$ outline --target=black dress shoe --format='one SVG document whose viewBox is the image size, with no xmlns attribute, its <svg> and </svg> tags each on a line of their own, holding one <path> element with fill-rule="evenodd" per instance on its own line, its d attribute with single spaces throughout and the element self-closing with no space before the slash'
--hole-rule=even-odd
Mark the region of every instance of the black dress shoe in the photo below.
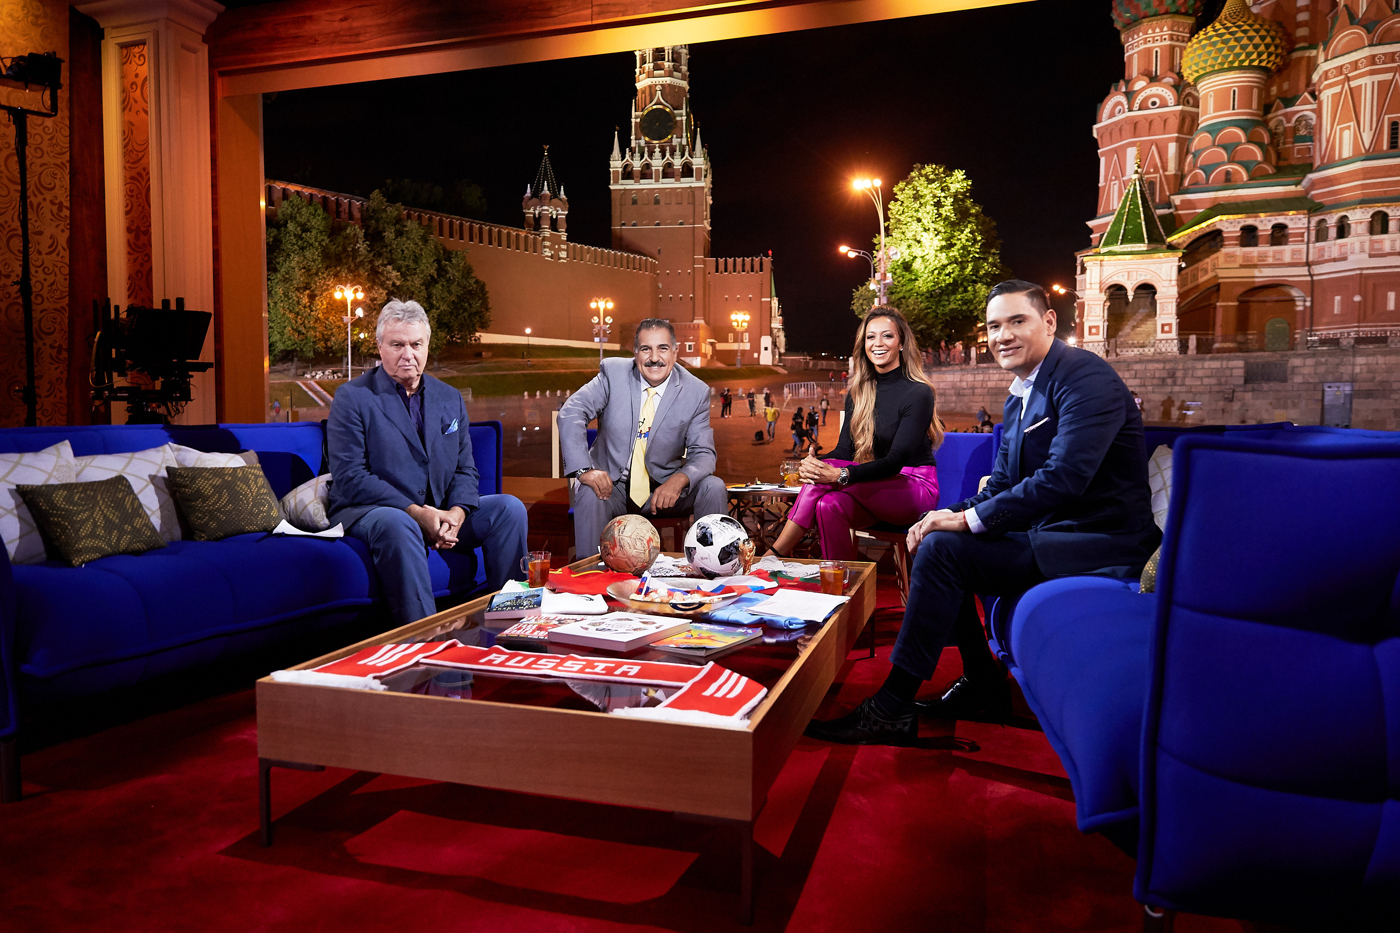
<svg viewBox="0 0 1400 933">
<path fill-rule="evenodd" d="M 916 744 L 918 737 L 917 717 L 912 711 L 895 719 L 888 719 L 881 715 L 874 705 L 873 698 L 867 698 L 850 713 L 837 719 L 826 721 L 813 720 L 804 732 L 809 737 L 844 744 L 910 746 Z"/>
<path fill-rule="evenodd" d="M 916 707 L 920 713 L 942 719 L 963 719 L 1007 721 L 1011 714 L 1011 696 L 1009 688 L 1003 679 L 969 680 L 966 676 L 962 676 L 948 686 L 939 699 L 916 701 Z"/>
</svg>

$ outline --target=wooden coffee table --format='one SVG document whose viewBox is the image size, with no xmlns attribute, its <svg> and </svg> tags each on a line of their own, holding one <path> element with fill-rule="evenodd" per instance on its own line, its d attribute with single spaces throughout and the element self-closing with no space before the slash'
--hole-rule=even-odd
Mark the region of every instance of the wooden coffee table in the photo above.
<svg viewBox="0 0 1400 933">
<path fill-rule="evenodd" d="M 271 768 L 318 770 L 328 766 L 673 812 L 677 815 L 733 825 L 739 832 L 741 864 L 740 916 L 747 924 L 753 913 L 753 827 L 773 783 L 873 611 L 876 597 L 875 564 L 851 561 L 846 592 L 852 599 L 825 624 L 792 641 L 748 646 L 715 662 L 764 684 L 770 690 L 743 728 L 681 724 L 610 715 L 596 710 L 563 687 L 479 676 L 475 690 L 489 699 L 364 690 L 259 680 L 256 686 L 262 844 L 272 844 Z M 455 638 L 467 644 L 482 641 L 484 597 L 302 664 L 294 669 L 315 668 L 373 645 Z M 593 557 L 570 565 L 577 571 L 600 566 Z"/>
</svg>

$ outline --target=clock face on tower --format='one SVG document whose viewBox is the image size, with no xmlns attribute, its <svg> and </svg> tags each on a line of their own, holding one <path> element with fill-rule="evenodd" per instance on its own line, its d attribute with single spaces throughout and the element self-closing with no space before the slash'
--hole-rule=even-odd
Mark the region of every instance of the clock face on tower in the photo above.
<svg viewBox="0 0 1400 933">
<path fill-rule="evenodd" d="M 674 113 L 669 108 L 659 105 L 650 108 L 643 113 L 639 121 L 640 128 L 645 138 L 653 142 L 661 142 L 669 139 L 673 136 L 676 119 Z"/>
</svg>

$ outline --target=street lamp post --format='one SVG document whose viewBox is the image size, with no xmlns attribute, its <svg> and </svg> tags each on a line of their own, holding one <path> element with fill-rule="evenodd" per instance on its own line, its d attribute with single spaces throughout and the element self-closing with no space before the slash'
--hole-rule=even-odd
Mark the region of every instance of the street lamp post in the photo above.
<svg viewBox="0 0 1400 933">
<path fill-rule="evenodd" d="M 1051 288 L 1053 292 L 1059 295 L 1071 295 L 1076 303 L 1076 313 L 1077 311 L 1077 303 L 1079 296 L 1077 291 L 1071 287 L 1067 288 L 1057 284 L 1053 284 Z M 1068 339 L 1068 343 L 1073 346 L 1076 342 L 1075 336 L 1071 335 Z M 1072 316 L 1071 321 L 1071 326 L 1076 326 L 1077 323 Z"/>
<path fill-rule="evenodd" d="M 742 366 L 742 350 L 740 346 L 742 343 L 742 337 L 747 327 L 750 320 L 750 316 L 747 312 L 737 311 L 730 314 L 731 322 L 738 332 L 739 339 L 736 342 L 736 367 Z"/>
<path fill-rule="evenodd" d="M 530 358 L 530 337 L 532 330 L 528 326 L 524 331 L 527 338 L 527 351 L 526 353 L 527 365 Z"/>
<path fill-rule="evenodd" d="M 604 298 L 597 298 L 590 302 L 590 308 L 596 312 L 592 317 L 594 337 L 599 346 L 600 370 L 603 359 L 603 346 L 606 337 L 610 335 L 613 317 L 606 312 L 613 310 L 614 304 L 612 300 Z"/>
<path fill-rule="evenodd" d="M 864 191 L 870 196 L 876 208 L 879 224 L 879 293 L 878 304 L 882 306 L 887 304 L 887 287 L 889 279 L 887 264 L 890 257 L 887 253 L 885 243 L 885 227 L 883 197 L 880 178 L 873 179 L 855 179 L 852 184 L 856 191 Z"/>
<path fill-rule="evenodd" d="M 872 291 L 880 291 L 880 286 L 877 280 L 873 255 L 867 251 L 857 250 L 844 245 L 838 247 L 838 251 L 849 258 L 854 258 L 858 256 L 866 258 L 870 266 L 870 273 L 869 286 Z"/>
<path fill-rule="evenodd" d="M 364 317 L 363 307 L 352 310 L 353 302 L 364 298 L 363 290 L 358 286 L 346 285 L 336 285 L 334 296 L 336 300 L 344 299 L 347 304 L 347 314 L 341 317 L 347 328 L 346 380 L 351 379 L 352 326 L 355 319 Z"/>
</svg>

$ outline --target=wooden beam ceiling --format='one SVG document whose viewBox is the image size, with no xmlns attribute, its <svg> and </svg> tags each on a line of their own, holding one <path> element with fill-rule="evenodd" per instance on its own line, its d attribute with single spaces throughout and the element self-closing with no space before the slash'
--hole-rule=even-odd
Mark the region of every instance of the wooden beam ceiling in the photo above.
<svg viewBox="0 0 1400 933">
<path fill-rule="evenodd" d="M 1028 0 L 734 0 L 698 4 L 679 0 L 306 0 L 287 0 L 226 11 L 209 28 L 210 62 L 222 97 L 455 71 L 836 26 L 1023 2 Z"/>
</svg>

